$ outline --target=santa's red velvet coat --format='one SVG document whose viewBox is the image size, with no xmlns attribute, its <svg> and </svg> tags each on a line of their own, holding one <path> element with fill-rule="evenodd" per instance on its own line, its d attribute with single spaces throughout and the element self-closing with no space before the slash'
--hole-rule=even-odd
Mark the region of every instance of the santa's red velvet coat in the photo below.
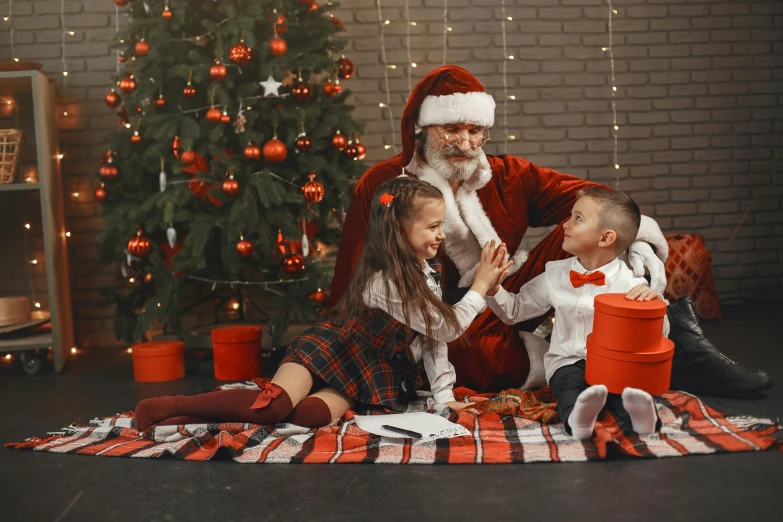
<svg viewBox="0 0 783 522">
<path fill-rule="evenodd" d="M 447 213 L 444 229 L 447 237 L 441 252 L 443 268 L 442 286 L 445 291 L 458 287 L 469 287 L 472 282 L 473 269 L 479 260 L 481 247 L 487 240 L 498 239 L 506 244 L 514 262 L 513 271 L 503 285 L 509 292 L 517 292 L 523 284 L 543 272 L 546 262 L 565 258 L 569 255 L 562 250 L 563 228 L 559 226 L 547 236 L 529 253 L 518 248 L 529 227 L 546 227 L 560 224 L 568 218 L 578 191 L 596 184 L 532 164 L 524 159 L 512 156 L 483 156 L 478 170 L 455 194 L 444 179 L 417 156 L 406 166 L 405 173 L 416 176 L 440 188 L 446 201 Z M 479 390 L 498 390 L 521 385 L 525 380 L 529 367 L 527 352 L 518 334 L 519 330 L 533 331 L 542 318 L 510 327 L 504 324 L 488 309 L 471 324 L 463 339 L 449 344 L 449 358 L 455 366 L 458 384 Z M 366 233 L 371 201 L 379 185 L 403 173 L 402 154 L 370 167 L 358 182 L 345 220 L 331 292 L 330 305 L 335 304 L 344 294 L 360 254 Z"/>
</svg>

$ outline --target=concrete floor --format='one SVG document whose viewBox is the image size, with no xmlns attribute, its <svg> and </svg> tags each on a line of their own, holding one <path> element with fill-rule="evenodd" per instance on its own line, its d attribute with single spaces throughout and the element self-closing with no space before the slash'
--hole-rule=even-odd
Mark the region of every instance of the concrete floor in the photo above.
<svg viewBox="0 0 783 522">
<path fill-rule="evenodd" d="M 589 521 L 607 520 L 664 521 L 780 520 L 783 488 L 783 454 L 779 451 L 651 460 L 616 459 L 585 464 L 537 464 L 506 466 L 239 465 L 230 461 L 200 463 L 44 454 L 0 449 L 0 521 L 77 521 L 232 521 L 251 520 L 366 521 L 426 519 L 463 521 L 545 519 Z M 0 442 L 17 441 L 63 427 L 71 422 L 87 423 L 90 418 L 133 409 L 139 399 L 164 394 L 193 394 L 214 388 L 209 365 L 192 360 L 187 378 L 172 383 L 142 384 L 133 382 L 130 356 L 116 350 L 86 352 L 72 359 L 64 374 L 45 373 L 29 378 L 17 367 L 0 367 Z M 704 398 L 719 411 L 777 418 L 783 413 L 783 302 L 725 306 L 723 322 L 704 325 L 709 337 L 727 354 L 751 366 L 767 368 L 779 384 L 764 394 L 744 400 Z"/>
</svg>

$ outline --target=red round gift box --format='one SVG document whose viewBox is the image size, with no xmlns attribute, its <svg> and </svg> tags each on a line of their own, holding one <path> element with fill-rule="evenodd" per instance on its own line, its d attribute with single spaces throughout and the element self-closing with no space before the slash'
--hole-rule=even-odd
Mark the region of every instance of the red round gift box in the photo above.
<svg viewBox="0 0 783 522">
<path fill-rule="evenodd" d="M 660 337 L 658 342 L 659 350 L 652 352 L 637 353 L 622 351 L 610 350 L 595 343 L 593 333 L 587 336 L 587 350 L 585 376 L 586 382 L 591 385 L 600 384 L 605 385 L 610 393 L 621 394 L 626 387 L 641 389 L 653 395 L 659 395 L 668 390 L 670 386 L 672 359 L 674 352 L 674 343 L 669 339 Z"/>
<path fill-rule="evenodd" d="M 662 336 L 666 306 L 665 302 L 659 299 L 645 302 L 632 301 L 625 298 L 625 294 L 614 293 L 595 296 L 594 306 L 595 310 L 592 334 L 594 343 L 606 349 L 619 351 L 640 353 L 649 352 L 655 352 L 661 350 L 660 341 Z"/>
<path fill-rule="evenodd" d="M 262 328 L 258 326 L 234 326 L 214 329 L 211 333 L 213 349 L 215 378 L 219 380 L 248 380 L 262 376 L 261 338 L 262 334 Z"/>
<path fill-rule="evenodd" d="M 184 343 L 180 341 L 166 341 L 164 342 L 152 342 L 136 344 L 132 348 L 132 354 L 134 374 L 134 379 L 139 382 L 158 382 L 174 380 L 183 378 L 185 374 L 184 353 Z"/>
</svg>

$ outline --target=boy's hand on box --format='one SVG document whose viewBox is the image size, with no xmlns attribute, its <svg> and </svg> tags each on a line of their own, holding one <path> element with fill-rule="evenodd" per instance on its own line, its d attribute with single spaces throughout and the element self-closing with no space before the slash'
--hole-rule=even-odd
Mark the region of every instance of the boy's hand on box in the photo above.
<svg viewBox="0 0 783 522">
<path fill-rule="evenodd" d="M 661 297 L 659 293 L 651 288 L 645 285 L 638 285 L 630 290 L 626 296 L 626 299 L 631 300 L 639 301 L 641 302 L 646 301 L 650 301 L 657 298 Z"/>
</svg>

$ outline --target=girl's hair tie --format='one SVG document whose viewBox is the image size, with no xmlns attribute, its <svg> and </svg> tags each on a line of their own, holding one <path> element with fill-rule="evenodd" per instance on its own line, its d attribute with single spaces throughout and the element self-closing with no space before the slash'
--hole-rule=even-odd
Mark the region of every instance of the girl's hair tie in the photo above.
<svg viewBox="0 0 783 522">
<path fill-rule="evenodd" d="M 390 208 L 394 199 L 393 195 L 386 193 L 384 193 L 379 197 L 381 205 L 385 206 Z"/>
</svg>

